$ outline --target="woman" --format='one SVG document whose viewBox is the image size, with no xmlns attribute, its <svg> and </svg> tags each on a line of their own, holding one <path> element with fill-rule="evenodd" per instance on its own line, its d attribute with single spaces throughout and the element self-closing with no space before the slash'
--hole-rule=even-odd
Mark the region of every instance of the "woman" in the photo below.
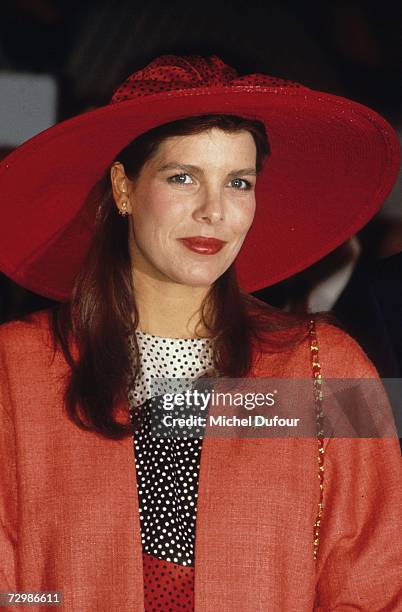
<svg viewBox="0 0 402 612">
<path fill-rule="evenodd" d="M 58 308 L 1 326 L 2 486 L 1 511 L 2 591 L 47 593 L 52 604 L 62 595 L 65 610 L 277 610 L 400 610 L 400 454 L 388 407 L 383 407 L 387 433 L 382 438 L 324 437 L 321 409 L 335 410 L 321 398 L 321 372 L 325 378 L 377 378 L 376 371 L 355 341 L 322 318 L 311 322 L 284 315 L 248 295 L 309 265 L 349 237 L 375 213 L 395 180 L 399 158 L 395 136 L 385 121 L 361 105 L 263 75 L 239 76 L 218 58 L 162 56 L 131 76 L 115 93 L 110 105 L 59 125 L 31 140 L 6 159 L 1 168 L 0 183 L 4 203 L 0 268 L 24 286 L 63 302 Z M 163 393 L 152 385 L 156 378 L 201 380 L 243 379 L 248 389 L 258 379 L 307 379 L 317 418 L 317 435 L 247 437 L 238 431 L 225 436 L 204 436 L 156 435 L 151 422 Z"/>
</svg>

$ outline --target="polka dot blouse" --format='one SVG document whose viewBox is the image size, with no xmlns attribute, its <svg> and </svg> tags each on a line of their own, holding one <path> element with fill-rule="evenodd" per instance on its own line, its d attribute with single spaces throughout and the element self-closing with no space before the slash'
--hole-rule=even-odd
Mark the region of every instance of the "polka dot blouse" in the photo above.
<svg viewBox="0 0 402 612">
<path fill-rule="evenodd" d="M 197 379 L 213 366 L 213 340 L 206 338 L 186 339 L 164 338 L 136 330 L 136 336 L 140 354 L 140 370 L 135 382 L 129 381 L 128 397 L 132 421 L 135 426 L 134 446 L 143 554 L 145 611 L 157 611 L 194 610 L 194 570 L 195 535 L 200 459 L 203 437 L 177 437 L 153 436 L 150 417 L 156 394 L 161 393 L 161 387 L 156 388 L 152 381 L 156 378 L 170 379 L 177 378 Z M 133 356 L 134 340 L 130 335 L 129 344 Z"/>
</svg>

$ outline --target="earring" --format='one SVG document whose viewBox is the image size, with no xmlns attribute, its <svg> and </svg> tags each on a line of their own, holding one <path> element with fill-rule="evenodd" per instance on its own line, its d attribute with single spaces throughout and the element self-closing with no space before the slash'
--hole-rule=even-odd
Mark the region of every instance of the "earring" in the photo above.
<svg viewBox="0 0 402 612">
<path fill-rule="evenodd" d="M 123 203 L 122 201 L 121 207 L 118 211 L 121 216 L 126 216 L 128 214 L 127 207 L 127 203 L 125 200 Z"/>
</svg>

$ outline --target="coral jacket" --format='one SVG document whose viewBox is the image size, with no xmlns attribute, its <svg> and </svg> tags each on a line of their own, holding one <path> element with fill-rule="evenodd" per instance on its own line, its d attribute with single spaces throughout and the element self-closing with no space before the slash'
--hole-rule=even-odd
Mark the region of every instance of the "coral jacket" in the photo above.
<svg viewBox="0 0 402 612">
<path fill-rule="evenodd" d="M 324 511 L 318 560 L 312 558 L 313 529 L 319 500 L 317 461 L 317 438 L 205 438 L 201 456 L 195 550 L 195 612 L 302 612 L 316 610 L 402 611 L 401 576 L 402 491 L 400 451 L 397 436 L 380 439 L 325 438 Z M 1 367 L 1 476 L 0 591 L 63 591 L 63 610 L 78 612 L 144 612 L 142 554 L 133 440 L 114 441 L 80 430 L 63 413 L 62 391 L 69 370 L 61 353 L 52 353 L 45 312 L 35 314 L 30 321 L 11 322 L 0 327 Z M 349 336 L 333 326 L 319 323 L 317 331 L 323 377 L 377 377 L 375 369 L 360 348 Z M 311 371 L 309 346 L 307 342 L 283 354 L 256 354 L 251 377 L 310 377 Z M 31 605 L 27 609 L 40 611 L 49 607 Z M 128 415 L 127 404 L 119 408 Z"/>
</svg>

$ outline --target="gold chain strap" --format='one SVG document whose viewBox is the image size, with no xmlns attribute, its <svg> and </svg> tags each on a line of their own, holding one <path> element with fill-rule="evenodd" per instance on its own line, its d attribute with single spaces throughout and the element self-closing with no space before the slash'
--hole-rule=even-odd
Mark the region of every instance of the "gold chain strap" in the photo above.
<svg viewBox="0 0 402 612">
<path fill-rule="evenodd" d="M 315 321 L 311 319 L 309 325 L 310 346 L 314 396 L 316 412 L 316 426 L 318 445 L 318 475 L 320 492 L 317 517 L 314 525 L 313 552 L 314 559 L 317 560 L 320 537 L 320 527 L 324 508 L 323 504 L 324 486 L 324 445 L 323 416 L 322 403 L 323 399 L 322 386 L 321 366 L 319 362 L 318 349 L 318 343 L 316 333 Z"/>
</svg>

